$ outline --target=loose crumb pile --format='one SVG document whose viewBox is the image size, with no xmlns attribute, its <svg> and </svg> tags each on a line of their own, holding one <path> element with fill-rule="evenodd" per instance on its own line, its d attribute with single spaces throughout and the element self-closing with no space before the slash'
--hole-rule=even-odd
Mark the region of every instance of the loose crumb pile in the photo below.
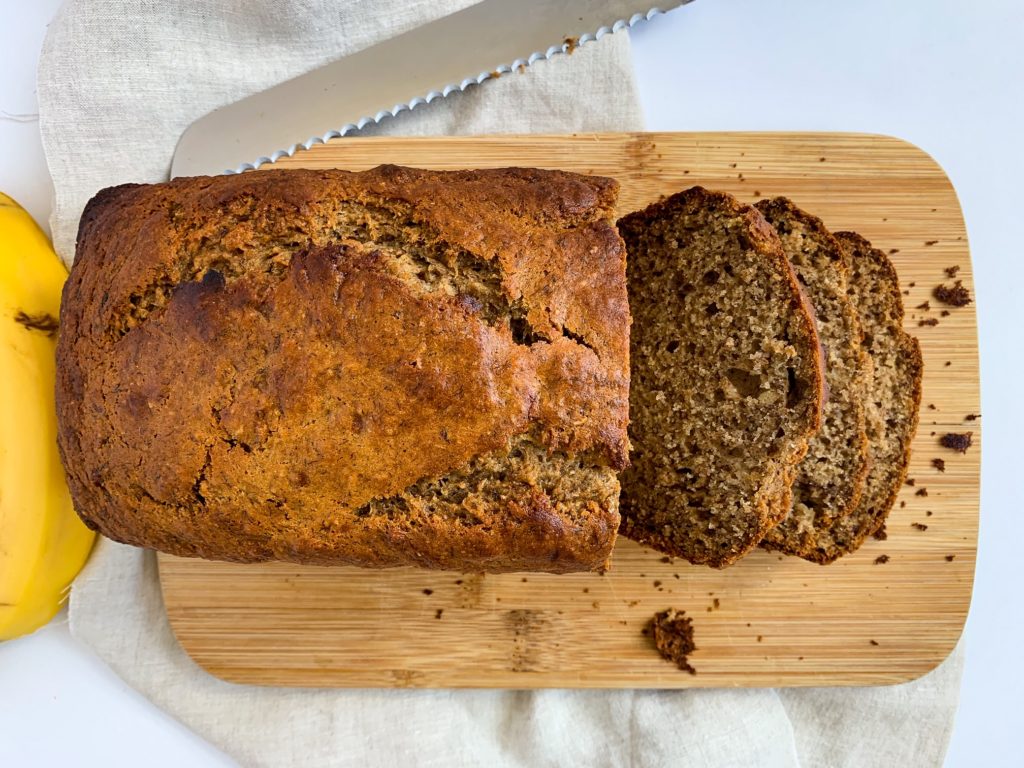
<svg viewBox="0 0 1024 768">
<path fill-rule="evenodd" d="M 966 453 L 967 449 L 972 445 L 972 432 L 966 432 L 964 433 L 947 433 L 941 436 L 939 441 L 942 446 L 956 451 L 960 453 Z"/>
<path fill-rule="evenodd" d="M 696 669 L 688 662 L 688 655 L 696 650 L 693 637 L 692 619 L 686 616 L 684 611 L 669 609 L 655 614 L 649 622 L 643 633 L 652 637 L 657 650 L 666 660 L 674 662 L 682 670 L 696 675 Z"/>
<path fill-rule="evenodd" d="M 944 285 L 940 285 L 935 288 L 933 292 L 933 296 L 942 303 L 957 307 L 961 307 L 965 306 L 971 302 L 971 297 L 967 289 L 962 285 L 962 281 L 956 280 L 952 286 Z"/>
</svg>

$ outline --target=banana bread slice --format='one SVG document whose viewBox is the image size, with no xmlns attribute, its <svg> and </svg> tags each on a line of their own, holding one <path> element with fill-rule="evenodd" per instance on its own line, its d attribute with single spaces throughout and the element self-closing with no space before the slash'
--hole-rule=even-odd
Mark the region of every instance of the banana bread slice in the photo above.
<svg viewBox="0 0 1024 768">
<path fill-rule="evenodd" d="M 622 476 L 622 534 L 664 552 L 715 567 L 727 566 L 755 546 L 782 515 L 794 468 L 820 422 L 823 384 L 820 350 L 812 314 L 773 229 L 758 212 L 727 194 L 694 187 L 623 218 L 618 225 L 628 251 L 627 274 L 633 320 L 631 339 L 632 385 L 630 393 L 632 465 Z"/>
<path fill-rule="evenodd" d="M 824 526 L 856 509 L 864 489 L 868 465 L 868 444 L 866 430 L 866 406 L 870 381 L 870 361 L 862 343 L 862 331 L 856 308 L 848 293 L 850 268 L 839 244 L 818 218 L 803 211 L 785 197 L 760 201 L 756 207 L 775 228 L 799 281 L 804 287 L 815 310 L 818 330 L 824 350 L 827 395 L 821 431 L 810 440 L 807 454 L 801 463 L 792 487 L 792 504 L 788 515 L 764 537 L 763 546 L 793 554 L 804 552 L 816 526 Z"/>
<path fill-rule="evenodd" d="M 866 538 L 881 527 L 892 508 L 898 491 L 905 478 L 910 456 L 910 445 L 917 427 L 923 370 L 923 361 L 918 340 L 903 330 L 904 311 L 897 274 L 889 258 L 859 235 L 849 232 L 840 232 L 835 235 L 852 269 L 849 294 L 857 308 L 864 331 L 864 344 L 873 362 L 872 378 L 867 406 L 867 429 L 869 441 L 869 469 L 864 492 L 854 512 L 827 525 L 814 525 L 807 545 L 798 554 L 806 559 L 825 564 L 857 549 Z"/>
<path fill-rule="evenodd" d="M 627 464 L 629 318 L 623 244 L 611 222 L 618 186 L 612 179 L 529 169 L 436 172 L 385 166 L 367 172 L 278 170 L 107 189 L 90 201 L 81 221 L 76 260 L 64 292 L 58 353 L 59 442 L 76 508 L 87 524 L 113 539 L 180 555 L 246 562 L 269 560 L 378 567 L 408 565 L 478 571 L 579 571 L 605 568 L 619 527 L 617 471 Z"/>
</svg>

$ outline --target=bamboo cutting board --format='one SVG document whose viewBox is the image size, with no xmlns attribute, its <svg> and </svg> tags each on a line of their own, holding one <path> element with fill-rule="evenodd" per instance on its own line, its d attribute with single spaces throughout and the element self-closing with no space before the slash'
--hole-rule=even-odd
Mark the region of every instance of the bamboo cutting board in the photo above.
<svg viewBox="0 0 1024 768">
<path fill-rule="evenodd" d="M 893 138 L 854 134 L 661 134 L 343 139 L 281 161 L 277 166 L 364 169 L 385 162 L 441 169 L 519 165 L 546 167 L 614 176 L 621 182 L 620 212 L 625 213 L 695 183 L 727 191 L 750 203 L 764 196 L 787 195 L 837 230 L 854 229 L 891 253 L 906 292 L 907 328 L 920 338 L 926 363 L 922 411 L 909 474 L 916 484 L 902 489 L 884 541 L 871 540 L 858 552 L 826 567 L 758 550 L 726 571 L 663 561 L 662 555 L 624 540 L 617 544 L 610 573 L 561 576 L 539 574 L 479 575 L 404 569 L 383 571 L 270 564 L 246 566 L 160 556 L 160 576 L 169 620 L 183 648 L 210 673 L 234 682 L 298 686 L 485 687 L 640 687 L 853 685 L 895 683 L 921 676 L 942 661 L 958 641 L 970 602 L 978 526 L 980 421 L 964 419 L 979 409 L 976 321 L 973 305 L 942 314 L 930 291 L 947 280 L 944 268 L 960 266 L 958 276 L 974 295 L 966 235 L 955 191 L 939 166 L 925 152 Z M 641 630 L 651 615 L 672 606 L 693 616 L 697 650 L 690 658 L 698 673 L 692 677 L 660 658 Z M 963 455 L 939 446 L 939 435 L 972 430 L 975 445 Z M 933 457 L 945 460 L 944 473 L 932 466 Z M 918 325 L 922 319 L 938 319 L 938 325 Z M 913 309 L 930 298 L 932 309 Z"/>
</svg>

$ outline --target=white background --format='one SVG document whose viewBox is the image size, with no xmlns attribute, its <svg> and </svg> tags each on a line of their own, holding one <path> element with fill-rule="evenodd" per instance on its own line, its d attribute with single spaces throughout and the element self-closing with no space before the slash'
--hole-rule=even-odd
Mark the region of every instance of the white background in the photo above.
<svg viewBox="0 0 1024 768">
<path fill-rule="evenodd" d="M 634 32 L 636 69 L 650 130 L 841 130 L 894 134 L 924 147 L 944 166 L 960 195 L 972 249 L 981 337 L 984 440 L 981 536 L 974 598 L 966 631 L 967 658 L 960 710 L 947 760 L 949 766 L 1020 765 L 1021 693 L 1024 681 L 1020 551 L 1024 536 L 1020 483 L 1024 428 L 1019 401 L 1024 375 L 1020 295 L 1024 282 L 1024 219 L 1019 200 L 1024 190 L 1024 170 L 1020 142 L 1024 134 L 1024 5 L 1016 0 L 991 0 L 970 3 L 929 0 L 829 2 L 818 0 L 701 0 Z M 218 765 L 230 762 L 138 696 L 69 637 L 63 617 L 35 635 L 0 646 L 0 766 L 101 765 Z M 0 0 L 0 188 L 23 203 L 45 227 L 52 193 L 35 122 L 7 118 L 36 113 L 34 79 L 39 45 L 60 0 Z"/>
</svg>

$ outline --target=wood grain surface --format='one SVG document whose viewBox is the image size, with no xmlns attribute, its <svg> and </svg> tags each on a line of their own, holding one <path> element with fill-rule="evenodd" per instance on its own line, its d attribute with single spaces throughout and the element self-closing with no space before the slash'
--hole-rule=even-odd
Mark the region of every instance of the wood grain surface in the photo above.
<svg viewBox="0 0 1024 768">
<path fill-rule="evenodd" d="M 836 230 L 854 229 L 891 253 L 906 293 L 907 328 L 921 339 L 926 364 L 922 412 L 909 475 L 917 484 L 903 488 L 887 526 L 888 540 L 871 540 L 858 552 L 826 567 L 759 550 L 722 572 L 670 561 L 629 541 L 619 541 L 607 575 L 479 575 L 404 569 L 382 571 L 269 564 L 246 566 L 160 556 L 160 574 L 169 621 L 185 651 L 212 674 L 236 682 L 293 686 L 489 687 L 642 687 L 855 685 L 895 683 L 923 675 L 944 659 L 958 641 L 969 605 L 975 561 L 979 495 L 980 420 L 964 420 L 979 409 L 976 321 L 973 306 L 944 309 L 930 294 L 952 266 L 974 296 L 967 238 L 956 194 L 941 168 L 925 152 L 894 138 L 853 134 L 664 134 L 342 139 L 283 160 L 277 166 L 363 169 L 385 162 L 441 169 L 519 165 L 547 167 L 614 176 L 621 182 L 620 212 L 624 213 L 694 184 L 730 191 L 744 201 L 785 194 Z M 698 649 L 690 658 L 698 674 L 685 674 L 661 658 L 641 630 L 652 614 L 672 606 L 692 615 Z M 963 455 L 939 446 L 942 433 L 972 431 L 975 445 Z M 933 457 L 945 460 L 944 473 L 932 466 Z"/>
</svg>

